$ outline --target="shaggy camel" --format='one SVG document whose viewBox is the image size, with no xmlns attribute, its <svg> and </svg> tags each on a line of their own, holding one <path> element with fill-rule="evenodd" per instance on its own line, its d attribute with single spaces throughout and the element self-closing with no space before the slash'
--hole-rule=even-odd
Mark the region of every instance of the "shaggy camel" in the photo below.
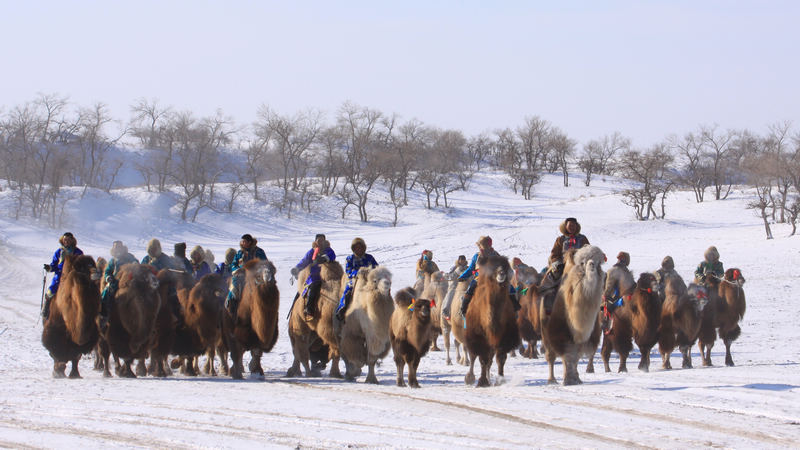
<svg viewBox="0 0 800 450">
<path fill-rule="evenodd" d="M 119 285 L 110 308 L 108 325 L 102 335 L 102 339 L 107 345 L 101 345 L 101 356 L 104 362 L 104 376 L 110 377 L 109 364 L 110 352 L 124 361 L 118 372 L 118 376 L 133 378 L 137 376 L 132 370 L 131 365 L 134 359 L 142 359 L 146 357 L 153 343 L 157 316 L 162 302 L 158 290 L 159 285 L 155 268 L 149 265 L 134 263 L 130 263 L 121 267 L 118 275 Z M 146 375 L 144 364 L 140 362 L 139 375 Z"/>
<path fill-rule="evenodd" d="M 262 353 L 271 351 L 277 340 L 278 331 L 279 292 L 275 279 L 276 269 L 271 262 L 258 259 L 254 259 L 245 264 L 244 269 L 246 273 L 245 284 L 242 293 L 242 300 L 237 311 L 235 322 L 234 335 L 239 345 L 238 354 L 232 364 L 238 364 L 238 371 L 243 373 L 242 352 L 250 349 L 252 358 L 248 368 L 251 374 L 265 375 L 260 360 Z M 220 356 L 225 359 L 225 354 Z"/>
<path fill-rule="evenodd" d="M 517 313 L 517 323 L 521 339 L 528 344 L 526 348 L 523 343 L 520 347 L 520 353 L 523 357 L 535 359 L 538 358 L 537 345 L 537 341 L 541 339 L 541 331 L 539 326 L 538 311 L 538 285 L 541 280 L 541 276 L 535 268 L 531 267 L 518 268 L 512 283 L 519 289 L 517 293 L 521 308 Z"/>
<path fill-rule="evenodd" d="M 417 369 L 421 358 L 426 355 L 431 346 L 433 323 L 431 300 L 422 298 L 415 298 L 415 292 L 413 288 L 405 288 L 396 294 L 395 299 L 397 307 L 392 314 L 390 324 L 390 338 L 397 370 L 397 385 L 401 387 L 405 386 L 403 374 L 405 364 L 409 366 L 408 385 L 413 388 L 420 388 L 416 375 Z"/>
<path fill-rule="evenodd" d="M 343 378 L 339 368 L 339 347 L 336 332 L 334 327 L 335 311 L 341 296 L 342 288 L 341 280 L 345 272 L 341 265 L 334 260 L 321 264 L 321 278 L 323 282 L 321 288 L 317 306 L 311 320 L 306 320 L 303 308 L 302 293 L 305 286 L 301 283 L 297 284 L 298 292 L 301 296 L 291 308 L 288 329 L 294 357 L 293 363 L 286 373 L 290 377 L 301 376 L 304 371 L 306 377 L 315 376 L 320 376 L 319 370 L 310 366 L 310 350 L 319 338 L 329 349 L 329 354 L 331 361 L 330 377 Z M 306 267 L 298 276 L 298 280 L 305 280 L 308 276 L 311 267 Z"/>
<path fill-rule="evenodd" d="M 455 286 L 451 286 L 453 298 L 451 305 L 451 321 L 445 322 L 444 331 L 444 340 L 447 358 L 446 363 L 450 366 L 452 363 L 450 357 L 450 335 L 452 331 L 453 341 L 456 351 L 456 362 L 461 365 L 468 365 L 470 360 L 466 346 L 466 331 L 464 327 L 464 317 L 460 313 L 463 297 L 472 278 L 460 282 L 456 282 Z"/>
<path fill-rule="evenodd" d="M 520 336 L 516 320 L 516 313 L 509 297 L 509 287 L 512 274 L 508 259 L 499 255 L 489 257 L 481 266 L 476 289 L 466 313 L 466 346 L 470 353 L 470 368 L 465 378 L 465 383 L 471 384 L 475 381 L 474 366 L 476 358 L 481 362 L 481 374 L 476 387 L 486 387 L 490 385 L 489 378 L 492 356 L 496 359 L 499 378 L 504 376 L 504 366 L 508 352 L 520 346 Z"/>
<path fill-rule="evenodd" d="M 745 279 L 737 267 L 726 270 L 723 278 L 709 277 L 709 305 L 704 309 L 699 340 L 700 350 L 704 366 L 711 366 L 711 351 L 718 331 L 719 335 L 726 347 L 726 366 L 735 366 L 729 349 L 732 343 L 741 333 L 741 329 L 738 323 L 743 318 L 746 308 L 745 294 L 742 288 Z"/>
<path fill-rule="evenodd" d="M 217 344 L 221 331 L 219 326 L 222 318 L 224 300 L 227 294 L 227 287 L 223 277 L 216 274 L 209 274 L 201 278 L 196 285 L 189 290 L 184 288 L 177 291 L 184 315 L 184 323 L 176 331 L 173 347 L 171 353 L 180 357 L 177 361 L 173 360 L 173 367 L 177 362 L 181 367 L 181 373 L 195 377 L 198 373 L 197 357 L 204 353 Z"/>
<path fill-rule="evenodd" d="M 632 342 L 633 335 L 630 308 L 631 296 L 636 285 L 634 277 L 630 270 L 624 265 L 617 264 L 607 271 L 603 297 L 606 303 L 601 316 L 602 327 L 605 332 L 601 350 L 601 355 L 606 373 L 610 372 L 609 359 L 612 351 L 616 350 L 620 356 L 618 372 L 627 372 L 627 359 L 633 347 Z M 619 298 L 623 298 L 623 306 L 616 307 L 613 312 L 609 312 L 608 302 L 614 303 Z"/>
<path fill-rule="evenodd" d="M 391 348 L 391 343 L 389 333 L 390 320 L 394 309 L 394 303 L 391 296 L 391 274 L 388 269 L 382 266 L 371 269 L 363 268 L 358 271 L 352 303 L 345 316 L 345 321 L 341 328 L 340 351 L 347 368 L 345 378 L 352 381 L 361 373 L 361 369 L 365 364 L 369 367 L 365 383 L 379 384 L 374 371 L 374 367 L 378 360 L 386 356 Z"/>
<path fill-rule="evenodd" d="M 692 368 L 691 355 L 691 348 L 696 340 L 700 329 L 703 310 L 708 303 L 708 297 L 705 288 L 693 283 L 687 288 L 680 276 L 671 276 L 665 280 L 665 286 L 664 290 L 665 300 L 663 304 L 659 334 L 659 349 L 662 359 L 662 369 L 671 369 L 670 356 L 676 346 L 680 349 L 682 356 L 682 368 Z"/>
<path fill-rule="evenodd" d="M 438 336 L 443 335 L 443 329 L 446 321 L 442 313 L 442 309 L 448 290 L 449 281 L 446 277 L 446 273 L 442 271 L 438 271 L 431 274 L 426 274 L 426 281 L 424 290 L 414 290 L 419 293 L 424 292 L 428 293 L 426 298 L 432 299 L 431 308 L 431 351 L 442 351 L 437 345 Z M 445 347 L 449 346 L 449 343 L 444 343 Z"/>
<path fill-rule="evenodd" d="M 88 353 L 95 347 L 99 335 L 96 321 L 100 306 L 100 292 L 96 281 L 100 275 L 96 270 L 95 263 L 91 256 L 81 255 L 77 256 L 67 256 L 63 266 L 60 286 L 55 297 L 52 301 L 50 313 L 44 324 L 42 335 L 42 343 L 49 352 L 54 362 L 53 377 L 64 379 L 67 361 L 72 363 L 69 378 L 81 378 L 78 368 L 78 363 L 82 354 Z"/>
<path fill-rule="evenodd" d="M 172 348 L 175 340 L 177 318 L 174 314 L 170 303 L 169 296 L 171 292 L 176 296 L 177 280 L 174 272 L 168 269 L 162 269 L 157 274 L 160 305 L 156 319 L 155 328 L 155 333 L 150 352 L 150 365 L 147 370 L 149 374 L 156 377 L 165 377 L 171 373 L 170 367 L 167 363 L 167 359 Z"/>
<path fill-rule="evenodd" d="M 579 250 L 567 252 L 565 259 L 564 277 L 556 297 L 551 314 L 541 318 L 543 343 L 546 350 L 545 355 L 549 368 L 548 383 L 555 383 L 554 365 L 557 355 L 562 357 L 564 368 L 564 385 L 582 384 L 578 374 L 577 365 L 580 357 L 592 355 L 597 349 L 601 332 L 598 313 L 600 309 L 605 278 L 601 266 L 606 259 L 602 250 L 594 246 L 585 246 Z M 540 310 L 544 308 L 541 299 Z"/>
</svg>

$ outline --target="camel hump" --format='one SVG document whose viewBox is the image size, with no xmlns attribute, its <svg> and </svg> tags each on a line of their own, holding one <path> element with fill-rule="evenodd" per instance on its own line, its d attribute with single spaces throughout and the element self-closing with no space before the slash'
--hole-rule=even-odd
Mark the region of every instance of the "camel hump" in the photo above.
<svg viewBox="0 0 800 450">
<path fill-rule="evenodd" d="M 246 271 L 251 271 L 258 267 L 258 266 L 265 265 L 269 262 L 268 261 L 259 259 L 258 258 L 254 258 L 247 262 L 243 267 Z"/>
<path fill-rule="evenodd" d="M 394 299 L 399 308 L 407 308 L 415 301 L 416 293 L 412 287 L 406 287 L 396 293 Z"/>
<path fill-rule="evenodd" d="M 321 265 L 321 270 L 320 275 L 323 280 L 328 281 L 337 281 L 341 279 L 344 274 L 344 270 L 340 263 L 336 261 L 330 261 Z"/>
</svg>

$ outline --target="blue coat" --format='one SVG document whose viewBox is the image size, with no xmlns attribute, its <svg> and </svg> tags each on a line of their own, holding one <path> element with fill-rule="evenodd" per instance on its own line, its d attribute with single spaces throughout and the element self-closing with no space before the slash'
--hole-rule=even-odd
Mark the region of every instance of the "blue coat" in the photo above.
<svg viewBox="0 0 800 450">
<path fill-rule="evenodd" d="M 268 260 L 265 253 L 259 246 L 253 246 L 255 247 L 246 250 L 240 249 L 236 254 L 230 266 L 230 271 L 233 272 L 241 268 L 249 261 L 255 258 L 262 260 Z"/>
<path fill-rule="evenodd" d="M 58 289 L 63 268 L 64 260 L 67 255 L 83 255 L 83 251 L 76 247 L 71 250 L 64 247 L 61 247 L 55 251 L 50 266 L 50 271 L 54 273 L 53 278 L 48 290 L 51 295 L 55 295 Z"/>
<path fill-rule="evenodd" d="M 172 268 L 172 262 L 170 258 L 162 252 L 158 257 L 154 258 L 149 255 L 145 255 L 142 260 L 140 264 L 147 264 L 151 265 L 156 268 L 156 270 L 168 269 Z"/>
<path fill-rule="evenodd" d="M 231 269 L 231 265 L 227 265 L 224 261 L 217 266 L 215 273 L 227 278 L 231 277 L 232 272 Z"/>
<path fill-rule="evenodd" d="M 194 279 L 198 280 L 204 276 L 210 274 L 211 272 L 209 265 L 203 260 L 199 265 L 193 266 L 193 270 L 192 274 Z"/>
<path fill-rule="evenodd" d="M 480 252 L 476 252 L 472 258 L 468 266 L 458 278 L 460 280 L 468 279 L 472 275 L 474 274 L 476 279 L 478 276 L 479 271 L 477 267 L 477 261 L 480 255 Z M 489 250 L 485 256 L 490 256 L 499 255 L 494 249 Z"/>
<path fill-rule="evenodd" d="M 311 265 L 314 260 L 314 253 L 316 249 L 312 248 L 305 255 L 295 267 L 300 271 L 311 264 L 310 273 L 304 284 L 309 285 L 315 282 L 321 281 L 320 271 L 321 271 L 320 265 L 317 264 Z M 336 256 L 334 251 L 329 247 L 321 252 L 328 256 L 329 261 L 334 261 Z"/>
<path fill-rule="evenodd" d="M 351 281 L 355 277 L 360 269 L 364 267 L 368 267 L 373 268 L 379 265 L 372 255 L 365 253 L 362 257 L 358 257 L 354 254 L 347 256 L 346 261 L 346 265 L 345 269 L 348 277 Z"/>
<path fill-rule="evenodd" d="M 109 282 L 109 277 L 113 277 L 116 278 L 120 268 L 124 265 L 130 263 L 138 263 L 137 259 L 131 253 L 127 253 L 119 258 L 110 258 L 110 259 L 104 271 L 104 278 L 107 283 Z"/>
</svg>

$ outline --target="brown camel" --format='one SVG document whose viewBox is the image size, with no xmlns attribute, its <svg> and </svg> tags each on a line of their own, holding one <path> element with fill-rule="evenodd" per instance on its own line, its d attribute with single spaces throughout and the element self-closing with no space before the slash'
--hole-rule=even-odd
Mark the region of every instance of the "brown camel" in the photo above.
<svg viewBox="0 0 800 450">
<path fill-rule="evenodd" d="M 561 356 L 564 364 L 564 385 L 582 384 L 576 366 L 581 356 L 590 356 L 595 352 L 599 343 L 601 329 L 598 313 L 601 305 L 605 276 L 601 266 L 606 259 L 604 253 L 597 247 L 588 245 L 576 251 L 565 254 L 564 278 L 556 295 L 551 314 L 542 316 L 542 337 L 549 369 L 548 383 L 555 383 L 554 364 L 557 356 Z M 544 309 L 543 298 L 540 304 L 540 310 Z"/>
<path fill-rule="evenodd" d="M 520 348 L 520 352 L 523 357 L 535 359 L 538 358 L 537 345 L 537 341 L 541 339 L 541 333 L 538 315 L 539 315 L 538 306 L 539 299 L 538 290 L 538 285 L 541 280 L 539 273 L 532 267 L 520 267 L 515 274 L 514 279 L 514 284 L 518 290 L 517 293 L 521 308 L 517 313 L 517 323 L 521 339 L 528 344 L 526 348 L 523 344 Z"/>
<path fill-rule="evenodd" d="M 508 352 L 520 346 L 520 336 L 516 321 L 516 314 L 509 296 L 509 288 L 512 272 L 507 258 L 500 256 L 490 256 L 481 266 L 476 288 L 466 313 L 466 346 L 470 353 L 470 369 L 465 378 L 466 384 L 471 384 L 475 381 L 474 366 L 476 358 L 481 362 L 481 374 L 476 387 L 486 387 L 490 385 L 489 374 L 493 356 L 498 364 L 498 377 L 504 377 L 504 366 Z"/>
<path fill-rule="evenodd" d="M 404 367 L 407 363 L 409 368 L 408 385 L 413 388 L 420 388 L 416 375 L 417 369 L 422 357 L 426 355 L 431 346 L 432 326 L 433 317 L 430 299 L 420 298 L 415 298 L 415 291 L 411 288 L 405 288 L 396 294 L 395 299 L 397 306 L 392 314 L 390 324 L 390 338 L 397 370 L 397 385 L 401 387 L 406 386 L 403 377 Z"/>
<path fill-rule="evenodd" d="M 195 377 L 198 373 L 197 357 L 215 346 L 218 342 L 221 331 L 220 326 L 223 310 L 223 303 L 228 291 L 224 278 L 217 274 L 209 274 L 201 278 L 196 285 L 189 290 L 185 288 L 177 290 L 178 296 L 184 316 L 184 323 L 177 329 L 171 353 L 179 356 L 179 363 L 182 373 Z"/>
<path fill-rule="evenodd" d="M 665 300 L 662 307 L 661 322 L 659 332 L 659 349 L 662 359 L 662 369 L 671 369 L 670 356 L 676 346 L 680 349 L 682 356 L 682 368 L 692 368 L 691 353 L 691 348 L 697 339 L 700 329 L 703 311 L 708 303 L 708 296 L 705 287 L 693 283 L 687 288 L 680 276 L 673 276 L 666 279 L 665 288 Z"/>
<path fill-rule="evenodd" d="M 609 359 L 612 351 L 616 350 L 620 356 L 618 372 L 627 372 L 627 359 L 633 347 L 632 342 L 633 335 L 630 304 L 632 295 L 636 285 L 634 277 L 626 265 L 616 264 L 606 274 L 605 288 L 603 296 L 606 302 L 614 302 L 621 298 L 623 302 L 622 306 L 617 307 L 609 314 L 609 304 L 606 304 L 601 314 L 602 327 L 605 332 L 601 350 L 601 355 L 606 373 L 610 372 Z"/>
<path fill-rule="evenodd" d="M 358 272 L 353 295 L 353 301 L 345 316 L 345 320 L 341 328 L 339 347 L 347 368 L 345 378 L 351 382 L 360 374 L 363 366 L 368 365 L 368 374 L 364 382 L 378 384 L 374 369 L 376 363 L 388 354 L 391 347 L 389 327 L 394 305 L 391 295 L 391 274 L 387 268 L 379 266 L 371 269 L 362 267 Z"/>
<path fill-rule="evenodd" d="M 734 364 L 730 350 L 731 343 L 738 338 L 741 332 L 741 328 L 738 324 L 743 317 L 746 309 L 745 295 L 742 287 L 745 281 L 739 268 L 731 268 L 726 271 L 723 278 L 709 277 L 709 305 L 704 309 L 699 340 L 700 350 L 704 366 L 711 366 L 711 351 L 718 331 L 719 335 L 726 347 L 726 366 L 734 366 Z"/>
<path fill-rule="evenodd" d="M 102 356 L 104 363 L 104 376 L 110 377 L 109 364 L 110 351 L 124 362 L 119 370 L 118 374 L 123 377 L 136 378 L 131 366 L 134 359 L 142 359 L 146 357 L 153 343 L 156 321 L 161 304 L 160 296 L 158 292 L 159 284 L 155 268 L 149 265 L 130 263 L 121 267 L 118 275 L 119 285 L 110 308 L 108 325 L 103 334 L 103 339 L 108 345 L 101 346 Z M 141 369 L 146 374 L 143 363 Z"/>
<path fill-rule="evenodd" d="M 251 361 L 249 365 L 249 370 L 251 374 L 265 375 L 260 360 L 262 353 L 271 351 L 277 340 L 278 335 L 279 293 L 275 278 L 276 269 L 272 262 L 256 259 L 245 264 L 244 269 L 246 273 L 245 283 L 242 293 L 242 300 L 237 311 L 235 322 L 234 334 L 239 346 L 237 358 L 233 363 L 239 365 L 238 371 L 243 373 L 242 352 L 247 350 L 251 351 Z"/>
<path fill-rule="evenodd" d="M 293 365 L 287 370 L 287 376 L 291 377 L 300 376 L 304 373 L 308 376 L 320 376 L 319 370 L 310 366 L 310 350 L 319 338 L 329 349 L 331 361 L 330 377 L 343 378 L 339 368 L 339 344 L 334 326 L 335 316 L 335 311 L 341 296 L 341 279 L 344 273 L 342 265 L 335 261 L 331 261 L 321 264 L 321 274 L 322 284 L 318 301 L 311 320 L 307 320 L 303 311 L 302 293 L 305 287 L 302 283 L 298 283 L 298 292 L 301 296 L 291 308 L 289 322 L 289 334 L 294 356 Z M 298 276 L 299 281 L 307 279 L 310 267 L 306 267 Z"/>
<path fill-rule="evenodd" d="M 100 307 L 100 291 L 96 282 L 100 275 L 96 270 L 95 262 L 91 256 L 84 255 L 74 256 L 70 255 L 65 258 L 60 285 L 56 295 L 51 304 L 50 314 L 44 324 L 42 335 L 42 343 L 49 352 L 54 362 L 53 377 L 58 378 L 65 378 L 66 362 L 72 362 L 69 378 L 81 378 L 78 368 L 78 363 L 81 355 L 89 352 L 95 347 L 99 335 L 96 321 Z"/>
<path fill-rule="evenodd" d="M 177 319 L 170 304 L 169 295 L 177 296 L 177 280 L 176 273 L 168 269 L 163 269 L 158 272 L 157 276 L 159 285 L 158 289 L 159 297 L 161 301 L 155 325 L 155 334 L 150 354 L 150 366 L 148 369 L 148 373 L 153 376 L 160 377 L 165 377 L 171 373 L 167 360 L 175 340 Z M 170 301 L 178 302 L 177 298 Z"/>
<path fill-rule="evenodd" d="M 444 331 L 444 340 L 447 357 L 447 364 L 451 365 L 450 352 L 450 334 L 452 333 L 453 337 L 453 341 L 456 351 L 456 362 L 461 365 L 468 365 L 470 360 L 466 345 L 466 330 L 464 327 L 464 317 L 460 313 L 463 297 L 472 278 L 457 283 L 449 289 L 454 290 L 451 305 L 451 321 L 445 322 Z"/>
</svg>

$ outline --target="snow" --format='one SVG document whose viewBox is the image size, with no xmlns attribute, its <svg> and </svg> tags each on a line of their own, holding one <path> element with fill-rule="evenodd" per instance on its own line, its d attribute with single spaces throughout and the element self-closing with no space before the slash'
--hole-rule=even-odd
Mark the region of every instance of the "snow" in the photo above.
<svg viewBox="0 0 800 450">
<path fill-rule="evenodd" d="M 392 206 L 370 203 L 371 223 L 361 224 L 350 209 L 345 220 L 332 200 L 319 201 L 311 213 L 298 213 L 290 220 L 264 203 L 242 197 L 233 215 L 202 211 L 196 223 L 182 223 L 168 196 L 136 188 L 117 189 L 110 195 L 94 192 L 70 205 L 70 224 L 56 231 L 25 220 L 0 220 L 0 447 L 296 447 L 448 447 L 509 448 L 552 447 L 703 447 L 770 448 L 797 447 L 800 440 L 800 350 L 795 323 L 800 319 L 798 268 L 800 261 L 800 237 L 789 237 L 789 226 L 773 225 L 776 240 L 764 240 L 763 224 L 745 205 L 751 191 L 738 189 L 726 200 L 695 203 L 691 193 L 676 193 L 667 200 L 667 220 L 637 222 L 619 195 L 623 180 L 599 179 L 587 189 L 576 175 L 567 189 L 561 186 L 561 176 L 546 176 L 529 202 L 509 190 L 501 173 L 479 173 L 468 191 L 451 194 L 452 209 L 424 209 L 424 196 L 413 192 L 409 206 L 401 209 L 399 226 L 391 228 Z M 718 340 L 712 352 L 714 367 L 700 367 L 699 353 L 693 348 L 694 369 L 663 371 L 655 348 L 650 373 L 635 370 L 640 356 L 634 349 L 627 374 L 585 372 L 585 360 L 580 367 L 583 386 L 546 385 L 547 365 L 542 359 L 508 358 L 504 380 L 492 379 L 499 385 L 481 390 L 464 384 L 465 366 L 446 366 L 444 352 L 431 352 L 422 359 L 418 375 L 422 389 L 395 387 L 395 367 L 390 355 L 377 370 L 380 386 L 328 378 L 285 378 L 293 359 L 284 319 L 280 320 L 280 337 L 274 350 L 262 358 L 267 376 L 236 381 L 224 377 L 103 379 L 87 356 L 81 363 L 82 380 L 52 379 L 52 360 L 40 343 L 41 327 L 38 321 L 43 262 L 48 262 L 62 231 L 73 230 L 86 254 L 106 257 L 112 241 L 120 238 L 141 259 L 146 241 L 157 236 L 168 254 L 176 241 L 210 248 L 219 260 L 244 232 L 253 234 L 278 268 L 282 318 L 286 316 L 294 291 L 289 284 L 289 270 L 309 247 L 315 233 L 324 231 L 342 260 L 354 236 L 364 237 L 371 253 L 394 272 L 393 292 L 413 283 L 415 262 L 422 249 L 431 249 L 440 268 L 449 268 L 459 254 L 473 255 L 477 238 L 488 233 L 500 253 L 543 268 L 561 220 L 576 215 L 590 241 L 604 250 L 611 261 L 621 249 L 630 252 L 633 273 L 656 270 L 665 254 L 672 255 L 683 278 L 689 280 L 706 247 L 716 244 L 726 268 L 739 267 L 746 278 L 747 307 L 740 338 L 732 345 L 736 367 L 724 367 L 724 345 Z M 5 209 L 11 200 L 0 191 L 0 208 Z M 681 367 L 678 350 L 672 356 L 673 367 Z M 385 200 L 385 193 L 375 192 L 375 201 Z M 560 361 L 555 374 L 561 379 Z M 616 370 L 616 353 L 610 364 Z"/>
</svg>

